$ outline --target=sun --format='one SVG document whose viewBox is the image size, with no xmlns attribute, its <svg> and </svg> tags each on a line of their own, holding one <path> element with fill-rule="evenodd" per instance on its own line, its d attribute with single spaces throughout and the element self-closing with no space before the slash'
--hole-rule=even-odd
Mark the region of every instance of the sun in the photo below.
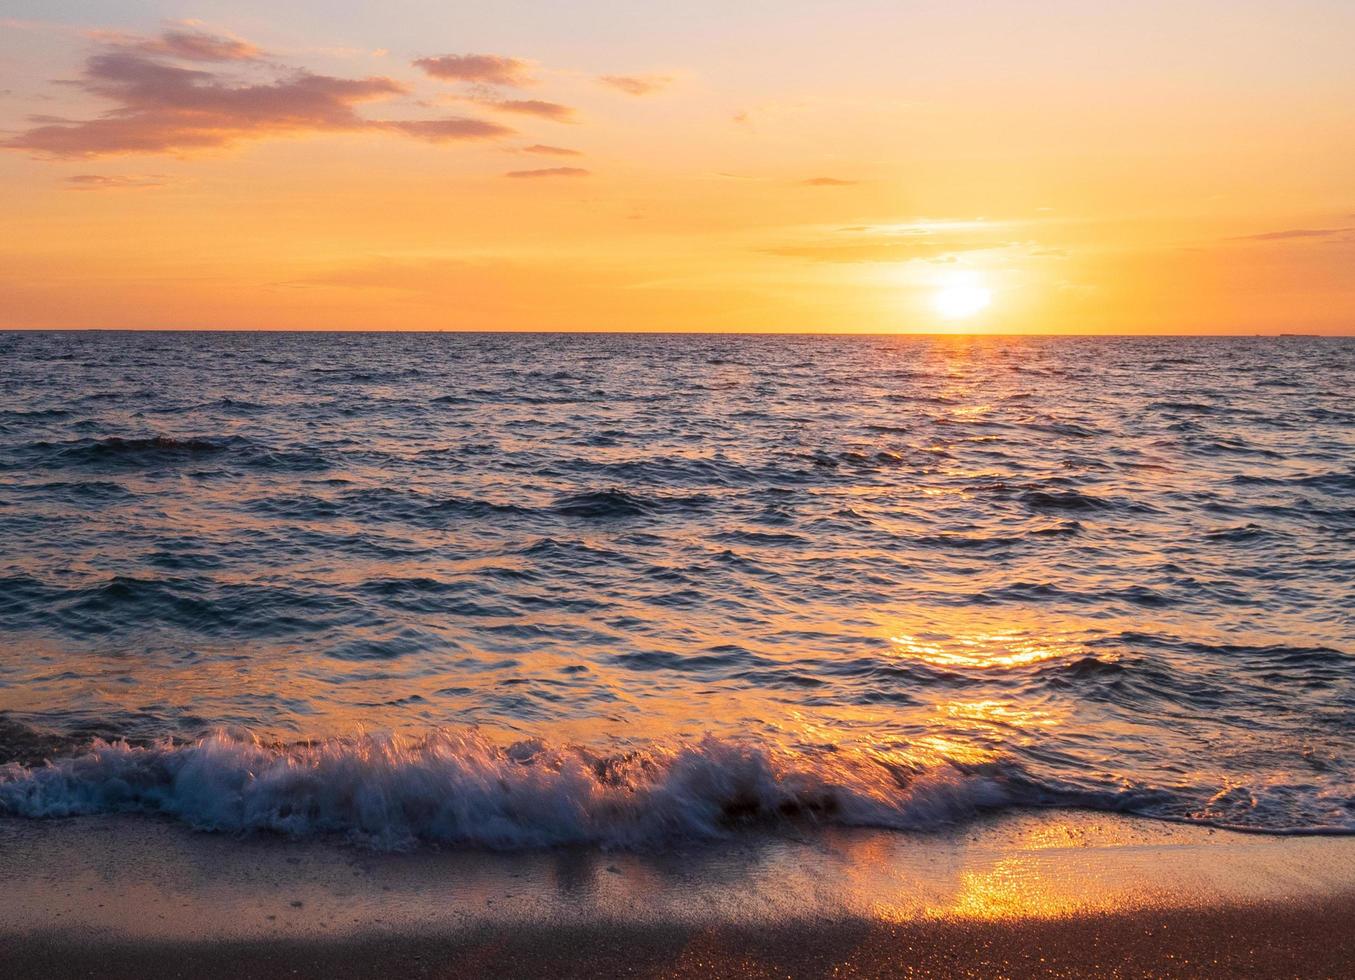
<svg viewBox="0 0 1355 980">
<path fill-rule="evenodd" d="M 977 274 L 970 271 L 951 272 L 932 296 L 932 304 L 937 313 L 948 319 L 960 319 L 972 316 L 982 311 L 990 305 L 992 298 L 991 290 L 985 286 Z"/>
</svg>

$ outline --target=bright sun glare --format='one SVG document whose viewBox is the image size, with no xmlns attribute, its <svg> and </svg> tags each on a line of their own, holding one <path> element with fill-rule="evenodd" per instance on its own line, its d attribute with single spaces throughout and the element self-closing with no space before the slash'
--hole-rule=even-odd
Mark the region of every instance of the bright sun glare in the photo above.
<svg viewBox="0 0 1355 980">
<path fill-rule="evenodd" d="M 990 305 L 992 297 L 991 290 L 982 283 L 976 273 L 966 271 L 951 273 L 934 294 L 932 299 L 933 307 L 940 315 L 949 319 L 959 319 L 975 315 Z"/>
</svg>

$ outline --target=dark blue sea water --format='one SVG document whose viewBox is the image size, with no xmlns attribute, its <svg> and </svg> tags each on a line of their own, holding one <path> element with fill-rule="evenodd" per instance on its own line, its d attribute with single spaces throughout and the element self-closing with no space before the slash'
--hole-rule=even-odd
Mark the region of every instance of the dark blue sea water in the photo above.
<svg viewBox="0 0 1355 980">
<path fill-rule="evenodd" d="M 925 830 L 1004 808 L 1082 806 L 1255 830 L 1355 832 L 1355 341 L 1336 339 L 970 339 L 600 335 L 7 333 L 0 348 L 0 812 L 37 818 L 112 810 L 167 814 L 204 828 L 338 834 L 388 847 L 436 841 L 509 847 L 566 842 L 647 845 L 769 827 L 843 823 Z"/>
</svg>

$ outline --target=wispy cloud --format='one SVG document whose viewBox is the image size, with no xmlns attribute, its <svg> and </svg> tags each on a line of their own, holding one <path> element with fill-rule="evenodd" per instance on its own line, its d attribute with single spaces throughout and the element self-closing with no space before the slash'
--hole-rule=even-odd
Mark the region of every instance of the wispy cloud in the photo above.
<svg viewBox="0 0 1355 980">
<path fill-rule="evenodd" d="M 205 32 L 191 27 L 169 28 L 158 36 L 149 38 L 117 32 L 99 31 L 91 32 L 90 36 L 98 41 L 152 54 L 165 55 L 185 60 L 209 62 L 250 61 L 262 57 L 263 51 L 253 44 L 238 38 Z"/>
<path fill-rule="evenodd" d="M 89 174 L 80 174 L 63 178 L 68 190 L 82 191 L 103 190 L 141 189 L 165 186 L 169 182 L 167 178 L 157 175 L 133 176 Z"/>
<path fill-rule="evenodd" d="M 459 140 L 491 139 L 513 135 L 515 131 L 490 121 L 467 117 L 451 117 L 429 120 L 405 120 L 367 123 L 368 128 L 384 129 L 435 143 Z"/>
<path fill-rule="evenodd" d="M 1328 239 L 1354 232 L 1355 228 L 1345 227 L 1326 229 L 1293 229 L 1274 231 L 1235 237 L 1233 241 L 1279 241 L 1313 239 Z"/>
<path fill-rule="evenodd" d="M 542 144 L 534 144 L 522 148 L 522 152 L 541 155 L 556 156 L 581 156 L 585 155 L 581 151 L 569 148 Z"/>
<path fill-rule="evenodd" d="M 801 185 L 816 187 L 838 187 L 853 186 L 859 183 L 858 181 L 822 176 L 802 180 Z"/>
<path fill-rule="evenodd" d="M 35 117 L 32 128 L 0 142 L 0 147 L 30 151 L 63 159 L 134 153 L 175 153 L 227 146 L 247 140 L 330 132 L 393 132 L 434 142 L 456 139 L 479 139 L 510 135 L 512 130 L 491 122 L 466 118 L 384 121 L 366 119 L 356 111 L 360 105 L 406 94 L 406 86 L 384 75 L 350 79 L 312 73 L 303 69 L 269 69 L 276 77 L 250 81 L 176 63 L 180 61 L 253 62 L 257 48 L 247 42 L 203 34 L 168 31 L 154 39 L 123 37 L 103 44 L 87 59 L 81 76 L 70 84 L 113 103 L 113 108 L 91 119 L 75 120 Z"/>
<path fill-rule="evenodd" d="M 948 241 L 917 238 L 908 240 L 841 243 L 833 242 L 814 244 L 780 246 L 761 249 L 766 254 L 830 263 L 891 262 L 938 258 L 960 253 L 993 249 L 1001 246 L 990 243 L 962 241 Z"/>
<path fill-rule="evenodd" d="M 558 177 L 576 177 L 589 176 L 591 172 L 583 168 L 563 166 L 558 167 L 511 171 L 504 175 L 510 178 L 521 179 L 528 179 Z"/>
<path fill-rule="evenodd" d="M 557 122 L 574 122 L 575 111 L 572 107 L 548 101 L 531 99 L 522 100 L 476 99 L 475 103 L 497 111 L 535 116 Z"/>
<path fill-rule="evenodd" d="M 461 55 L 444 55 L 417 59 L 411 64 L 420 68 L 432 77 L 447 81 L 500 85 L 512 87 L 525 87 L 535 84 L 535 79 L 531 76 L 532 64 L 524 60 L 505 56 L 484 54 L 465 54 Z"/>
<path fill-rule="evenodd" d="M 632 96 L 644 96 L 660 91 L 672 83 L 672 78 L 668 76 L 648 75 L 602 75 L 597 79 L 601 83 Z"/>
</svg>

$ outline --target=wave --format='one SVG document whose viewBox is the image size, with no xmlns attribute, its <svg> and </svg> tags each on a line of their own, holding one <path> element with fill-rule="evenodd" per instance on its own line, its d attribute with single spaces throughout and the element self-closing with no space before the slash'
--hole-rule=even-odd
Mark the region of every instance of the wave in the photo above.
<svg viewBox="0 0 1355 980">
<path fill-rule="evenodd" d="M 252 583 L 217 583 L 207 575 L 152 578 L 118 575 L 88 584 L 71 587 L 21 574 L 0 576 L 0 627 L 19 630 L 40 615 L 47 628 L 57 628 L 69 636 L 90 637 L 114 634 L 127 622 L 152 622 L 188 630 L 198 635 L 250 637 L 277 636 L 318 631 L 361 619 L 356 601 L 349 597 L 272 584 Z M 199 564 L 193 555 L 181 555 L 180 563 L 187 566 Z"/>
<path fill-rule="evenodd" d="M 1153 402 L 1148 405 L 1148 410 L 1172 413 L 1217 414 L 1220 410 L 1218 406 L 1212 405 L 1207 403 L 1190 401 L 1163 400 Z"/>
<path fill-rule="evenodd" d="M 1243 542 L 1268 539 L 1274 536 L 1274 532 L 1254 523 L 1248 523 L 1244 525 L 1218 529 L 1206 532 L 1203 537 L 1207 540 L 1217 542 Z"/>
<path fill-rule="evenodd" d="M 922 762 L 907 754 L 830 747 L 798 751 L 714 736 L 607 753 L 530 739 L 502 747 L 472 729 L 443 728 L 422 735 L 360 734 L 284 745 L 222 730 L 196 741 L 139 743 L 95 738 L 84 751 L 32 765 L 34 755 L 69 743 L 26 731 L 18 753 L 4 738 L 12 762 L 0 766 L 0 815 L 34 819 L 110 814 L 169 816 L 199 830 L 244 834 L 267 831 L 292 837 L 337 839 L 379 850 L 406 850 L 426 845 L 516 850 L 565 845 L 642 849 L 722 839 L 743 831 L 798 831 L 829 826 L 936 832 L 992 812 L 1032 807 L 1093 809 L 1270 834 L 1355 833 L 1355 813 L 1333 798 L 1319 811 L 1303 803 L 1304 786 L 1153 788 L 1116 782 L 1049 783 L 1032 778 L 1012 759 L 966 764 L 938 759 Z M 1085 659 L 1074 667 L 1100 674 L 1116 667 Z"/>
<path fill-rule="evenodd" d="M 0 768 L 0 814 L 33 818 L 115 813 L 166 814 L 199 829 L 230 832 L 270 831 L 297 837 L 336 836 L 380 849 L 405 849 L 425 843 L 515 849 L 568 844 L 638 847 L 724 837 L 741 828 L 825 824 L 919 830 L 947 826 L 1013 801 L 1000 772 L 966 772 L 948 765 L 921 767 L 854 752 L 797 753 L 712 737 L 607 755 L 531 740 L 498 747 L 473 730 L 440 729 L 421 736 L 365 734 L 283 746 L 222 731 L 192 743 L 161 742 L 147 746 L 95 740 L 88 751 L 34 767 L 12 762 Z"/>
<path fill-rule="evenodd" d="M 43 408 L 30 410 L 18 409 L 6 409 L 0 410 L 0 421 L 6 421 L 11 420 L 29 423 L 36 421 L 67 418 L 72 414 L 70 410 L 62 408 Z"/>
<path fill-rule="evenodd" d="M 31 443 L 21 449 L 27 465 L 53 468 L 130 469 L 179 465 L 220 458 L 254 468 L 293 471 L 310 471 L 328 469 L 329 462 L 313 451 L 277 449 L 239 436 L 177 437 L 159 434 L 151 436 L 128 438 L 118 436 L 82 438 L 60 443 L 41 441 Z"/>
<path fill-rule="evenodd" d="M 1342 495 L 1355 491 L 1355 472 L 1350 470 L 1308 474 L 1300 476 L 1286 477 L 1261 474 L 1236 474 L 1229 479 L 1231 483 L 1241 486 L 1268 486 L 1301 489 L 1313 489 L 1334 495 Z"/>
<path fill-rule="evenodd" d="M 556 515 L 589 519 L 606 519 L 643 516 L 665 511 L 699 508 L 711 503 L 711 498 L 704 495 L 691 495 L 685 496 L 643 495 L 618 489 L 610 489 L 561 496 L 554 503 L 551 510 Z"/>
<path fill-rule="evenodd" d="M 257 513 L 294 520 L 329 520 L 345 517 L 370 522 L 401 522 L 423 527 L 444 527 L 455 520 L 508 518 L 535 519 L 581 518 L 592 520 L 639 517 L 698 509 L 710 505 L 715 498 L 702 494 L 651 494 L 612 489 L 560 495 L 546 507 L 453 495 L 435 496 L 411 490 L 381 487 L 346 491 L 332 498 L 311 494 L 276 495 L 250 501 L 250 508 Z"/>
<path fill-rule="evenodd" d="M 71 461 L 134 460 L 146 457 L 167 458 L 209 455 L 227 451 L 230 447 L 230 440 L 215 441 L 207 438 L 177 438 L 161 435 L 151 437 L 137 438 L 109 437 L 100 439 L 80 440 L 60 448 L 60 454 Z"/>
<path fill-rule="evenodd" d="M 111 481 L 91 480 L 82 481 L 56 481 L 23 485 L 24 492 L 39 494 L 55 499 L 78 503 L 124 502 L 135 499 L 135 493 L 123 484 Z"/>
<path fill-rule="evenodd" d="M 455 518 L 487 518 L 530 514 L 532 509 L 514 504 L 454 495 L 437 496 L 401 488 L 376 487 L 342 491 L 332 498 L 309 493 L 267 496 L 249 501 L 249 508 L 256 513 L 293 520 L 320 521 L 342 518 L 369 523 L 401 522 L 429 528 L 444 527 Z"/>
<path fill-rule="evenodd" d="M 1108 509 L 1113 505 L 1102 498 L 1072 490 L 1062 491 L 1031 490 L 1021 495 L 1021 500 L 1033 509 L 1040 510 L 1063 510 L 1084 511 Z"/>
</svg>

